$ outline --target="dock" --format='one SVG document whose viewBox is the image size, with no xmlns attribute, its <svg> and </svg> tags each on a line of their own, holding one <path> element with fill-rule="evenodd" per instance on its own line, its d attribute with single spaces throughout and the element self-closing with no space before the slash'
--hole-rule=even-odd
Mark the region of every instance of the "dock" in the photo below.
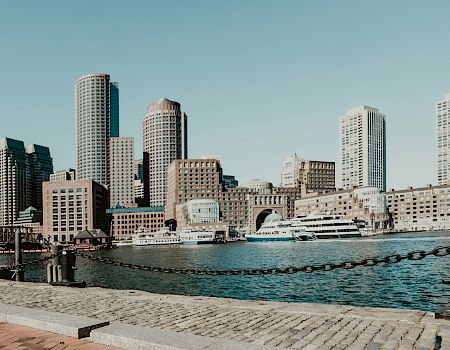
<svg viewBox="0 0 450 350">
<path fill-rule="evenodd" d="M 54 287 L 46 284 L 20 282 L 0 281 L 0 316 L 8 306 L 39 310 L 38 318 L 47 312 L 60 315 L 61 321 L 66 317 L 80 317 L 103 325 L 107 321 L 109 325 L 92 330 L 89 339 L 103 345 L 131 349 L 262 349 L 303 349 L 307 350 L 348 349 L 437 349 L 450 350 L 450 319 L 436 319 L 434 313 L 415 310 L 359 307 L 344 305 L 314 304 L 242 300 L 197 296 L 163 295 L 134 290 L 117 290 L 98 288 L 83 288 Z M 51 316 L 52 321 L 60 318 Z M 24 315 L 34 315 L 21 311 Z M 22 326 L 31 326 L 24 322 Z"/>
</svg>

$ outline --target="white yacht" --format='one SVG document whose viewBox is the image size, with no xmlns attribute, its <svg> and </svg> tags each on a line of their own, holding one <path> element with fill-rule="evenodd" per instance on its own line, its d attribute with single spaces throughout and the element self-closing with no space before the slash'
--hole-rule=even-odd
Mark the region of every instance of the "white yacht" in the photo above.
<svg viewBox="0 0 450 350">
<path fill-rule="evenodd" d="M 187 230 L 184 230 L 179 233 L 179 236 L 182 244 L 203 244 L 214 243 L 214 233 L 211 231 L 188 230 Z"/>
<path fill-rule="evenodd" d="M 296 226 L 293 221 L 289 220 L 281 220 L 281 216 L 273 211 L 272 213 L 267 216 L 263 224 L 256 232 L 252 233 L 247 233 L 245 237 L 250 242 L 275 242 L 279 241 L 283 242 L 293 240 L 311 240 L 314 238 L 312 236 L 308 237 L 305 231 L 304 227 L 298 225 Z"/>
<path fill-rule="evenodd" d="M 345 238 L 363 237 L 362 233 L 363 227 L 354 222 L 352 219 L 344 219 L 337 215 L 331 214 L 312 214 L 302 217 L 298 217 L 291 220 L 294 226 L 298 225 L 304 227 L 306 235 L 313 235 L 318 239 Z"/>
<path fill-rule="evenodd" d="M 169 228 L 165 227 L 156 232 L 151 232 L 147 229 L 143 227 L 139 227 L 135 232 L 135 233 L 132 237 L 132 245 L 137 246 L 158 245 L 177 244 L 181 244 L 180 236 L 174 232 L 169 230 Z"/>
<path fill-rule="evenodd" d="M 271 222 L 263 223 L 260 229 L 253 233 L 246 234 L 246 239 L 250 242 L 256 242 L 260 241 L 265 242 L 269 242 L 297 240 L 308 240 L 308 238 L 304 228 L 300 226 L 293 226 L 291 221 L 279 221 L 277 222 Z M 313 239 L 312 235 L 309 239 Z"/>
<path fill-rule="evenodd" d="M 132 244 L 132 239 L 125 239 L 123 240 L 118 240 L 112 241 L 112 245 L 117 247 L 126 246 L 131 246 Z"/>
</svg>

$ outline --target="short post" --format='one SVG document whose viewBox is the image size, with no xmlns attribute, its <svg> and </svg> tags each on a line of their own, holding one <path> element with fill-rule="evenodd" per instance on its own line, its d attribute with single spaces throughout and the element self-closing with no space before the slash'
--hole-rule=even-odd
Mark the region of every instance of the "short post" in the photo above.
<svg viewBox="0 0 450 350">
<path fill-rule="evenodd" d="M 48 266 L 48 283 L 55 286 L 83 287 L 87 286 L 85 282 L 76 282 L 74 278 L 75 265 L 76 257 L 75 252 L 69 249 L 65 249 L 61 246 L 53 245 L 51 251 L 53 255 L 57 255 Z"/>
<path fill-rule="evenodd" d="M 24 272 L 20 266 L 18 266 L 22 264 L 22 240 L 20 227 L 15 230 L 15 266 L 16 264 L 15 273 L 15 277 L 16 281 L 23 282 L 24 280 Z"/>
</svg>

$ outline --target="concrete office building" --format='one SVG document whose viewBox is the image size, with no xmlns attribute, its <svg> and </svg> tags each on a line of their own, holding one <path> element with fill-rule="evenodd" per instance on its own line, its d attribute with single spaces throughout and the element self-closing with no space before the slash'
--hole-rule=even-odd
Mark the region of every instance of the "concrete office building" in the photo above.
<svg viewBox="0 0 450 350">
<path fill-rule="evenodd" d="M 342 178 L 342 184 L 344 189 L 349 189 L 353 187 L 377 187 L 382 191 L 386 191 L 386 156 L 385 115 L 381 113 L 378 109 L 366 106 L 360 106 L 347 111 L 345 116 L 340 117 L 340 155 Z"/>
<path fill-rule="evenodd" d="M 436 103 L 436 118 L 437 140 L 437 154 L 438 170 L 437 179 L 438 185 L 444 185 L 448 183 L 450 179 L 450 92 L 444 96 L 444 99 Z"/>
<path fill-rule="evenodd" d="M 110 207 L 114 207 L 118 204 L 127 207 L 135 206 L 134 183 L 134 137 L 112 137 L 109 141 L 109 179 L 110 201 Z"/>
<path fill-rule="evenodd" d="M 51 242 L 70 242 L 80 231 L 87 230 L 93 230 L 97 229 L 105 231 L 106 227 L 105 211 L 108 207 L 109 201 L 107 188 L 91 180 L 76 180 L 74 181 L 56 181 L 43 183 L 43 225 L 44 237 Z"/>
<path fill-rule="evenodd" d="M 109 158 L 108 151 L 110 137 L 114 137 L 118 136 L 119 130 L 119 98 L 118 83 L 111 83 L 109 74 L 97 73 L 82 76 L 77 80 L 75 88 L 75 108 L 76 130 L 76 147 L 77 177 L 79 180 L 90 179 L 104 185 L 108 185 L 109 178 L 108 173 L 108 162 Z"/>
<path fill-rule="evenodd" d="M 54 173 L 50 175 L 50 181 L 71 181 L 76 180 L 76 173 L 75 169 L 67 168 L 69 169 L 65 169 L 57 171 Z"/>
<path fill-rule="evenodd" d="M 221 215 L 220 220 L 229 224 L 230 228 L 237 229 L 241 227 L 247 226 L 248 216 L 248 194 L 254 191 L 246 188 L 225 188 L 223 181 L 223 171 L 219 160 L 215 159 L 187 159 L 183 160 L 176 160 L 168 167 L 167 197 L 165 209 L 165 220 L 177 219 L 177 205 L 182 204 L 195 199 L 210 199 L 217 202 L 221 211 Z"/>
<path fill-rule="evenodd" d="M 297 180 L 299 176 L 299 166 L 303 159 L 298 157 L 297 154 L 284 158 L 283 167 L 281 175 L 281 180 L 280 187 L 298 187 L 298 182 Z"/>
<path fill-rule="evenodd" d="M 401 231 L 419 231 L 450 230 L 450 184 L 436 186 L 428 185 L 424 187 L 416 188 L 410 187 L 400 190 L 391 189 L 386 192 L 387 202 L 387 206 L 392 217 L 394 229 Z"/>
<path fill-rule="evenodd" d="M 144 185 L 146 202 L 151 206 L 164 206 L 166 200 L 167 184 L 167 168 L 175 159 L 187 159 L 187 117 L 185 113 L 181 111 L 180 103 L 163 98 L 163 99 L 149 105 L 143 120 L 144 172 Z"/>
<path fill-rule="evenodd" d="M 24 142 L 8 138 L 0 138 L 0 226 L 14 224 L 20 212 L 31 206 L 42 209 L 41 185 L 43 181 L 47 181 L 50 174 L 53 170 L 52 159 L 49 151 L 47 147 L 36 145 L 30 145 L 25 148 Z"/>
<path fill-rule="evenodd" d="M 390 217 L 388 213 L 385 194 L 375 187 L 363 187 L 359 188 L 355 188 L 328 193 L 311 193 L 295 201 L 295 216 L 302 216 L 312 214 L 334 214 L 349 219 L 353 219 L 365 221 L 368 226 L 375 230 L 388 228 L 390 224 Z"/>
<path fill-rule="evenodd" d="M 307 160 L 301 160 L 298 166 L 298 171 L 297 186 L 301 189 L 302 193 L 321 192 L 330 192 L 335 190 L 335 163 L 331 162 Z"/>
<path fill-rule="evenodd" d="M 164 226 L 164 207 L 152 207 L 130 208 L 116 207 L 118 208 L 111 208 L 106 210 L 107 217 L 110 234 L 116 240 L 132 239 L 131 238 L 137 228 L 143 227 L 152 232 L 156 232 Z"/>
</svg>

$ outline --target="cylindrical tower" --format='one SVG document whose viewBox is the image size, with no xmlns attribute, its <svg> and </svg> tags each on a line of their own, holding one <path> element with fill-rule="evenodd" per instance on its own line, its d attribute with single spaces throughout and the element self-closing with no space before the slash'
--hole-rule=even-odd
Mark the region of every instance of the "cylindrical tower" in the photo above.
<svg viewBox="0 0 450 350">
<path fill-rule="evenodd" d="M 163 98 L 163 99 L 149 105 L 143 121 L 144 164 L 146 175 L 144 179 L 145 195 L 148 205 L 153 206 L 164 206 L 166 198 L 167 174 L 167 167 L 176 159 L 183 159 L 187 158 L 187 117 L 181 110 L 180 103 Z"/>
<path fill-rule="evenodd" d="M 108 185 L 108 143 L 110 136 L 110 75 L 101 73 L 95 73 L 82 76 L 77 80 L 75 90 L 76 143 L 77 175 L 77 180 L 90 179 L 104 185 Z"/>
</svg>

